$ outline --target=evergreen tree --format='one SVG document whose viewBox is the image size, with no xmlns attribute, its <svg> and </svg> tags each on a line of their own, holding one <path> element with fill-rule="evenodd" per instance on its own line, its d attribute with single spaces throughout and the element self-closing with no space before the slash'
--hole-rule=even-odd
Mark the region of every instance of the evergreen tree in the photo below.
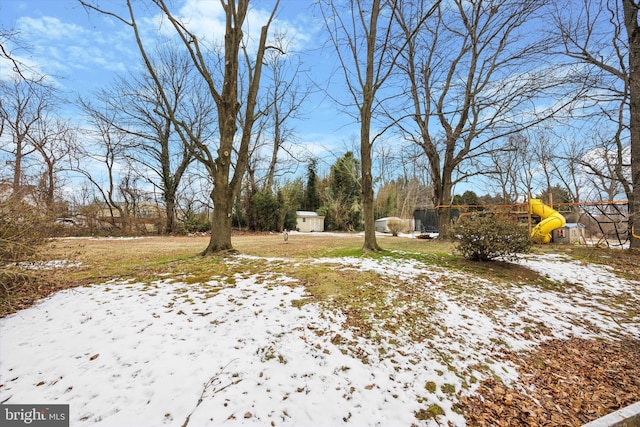
<svg viewBox="0 0 640 427">
<path fill-rule="evenodd" d="M 329 180 L 329 185 L 324 194 L 325 200 L 321 211 L 326 217 L 326 221 L 327 229 L 342 230 L 362 230 L 362 210 L 360 180 L 360 164 L 359 160 L 355 158 L 352 152 L 347 152 L 343 157 L 339 158 L 331 168 Z"/>
<path fill-rule="evenodd" d="M 305 191 L 303 181 L 300 177 L 294 180 L 285 182 L 281 189 L 278 192 L 278 196 L 281 206 L 281 219 L 283 222 L 281 225 L 281 229 L 293 230 L 297 225 L 297 220 L 296 211 L 303 209 L 307 209 L 305 205 L 306 192 Z"/>
<path fill-rule="evenodd" d="M 552 197 L 553 204 L 562 203 L 569 203 L 573 202 L 573 198 L 568 190 L 558 185 L 553 185 L 538 195 L 537 198 L 541 199 L 543 202 L 548 203 L 550 200 L 550 194 Z"/>
<path fill-rule="evenodd" d="M 394 179 L 380 186 L 377 192 L 375 202 L 375 217 L 380 218 L 394 216 L 398 216 L 398 209 L 397 205 L 398 195 L 398 184 Z"/>
<path fill-rule="evenodd" d="M 474 191 L 468 190 L 461 195 L 454 195 L 452 203 L 454 205 L 479 205 L 479 199 L 477 195 Z"/>
<path fill-rule="evenodd" d="M 307 184 L 305 194 L 304 209 L 310 211 L 317 211 L 321 204 L 320 197 L 318 189 L 318 180 L 316 171 L 317 163 L 317 159 L 312 159 L 309 163 L 307 169 Z"/>
<path fill-rule="evenodd" d="M 278 230 L 279 220 L 280 200 L 269 191 L 265 190 L 260 192 L 255 193 L 252 197 L 256 215 L 255 222 L 255 231 L 274 231 Z"/>
</svg>

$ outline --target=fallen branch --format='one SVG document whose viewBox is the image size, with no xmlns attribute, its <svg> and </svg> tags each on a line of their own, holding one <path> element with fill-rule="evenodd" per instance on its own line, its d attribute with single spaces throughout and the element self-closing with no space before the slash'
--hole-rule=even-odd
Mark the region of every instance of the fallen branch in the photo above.
<svg viewBox="0 0 640 427">
<path fill-rule="evenodd" d="M 188 415 L 185 421 L 181 427 L 186 427 L 190 420 L 190 418 L 204 399 L 204 396 L 208 388 L 214 385 L 219 385 L 221 382 L 219 378 L 220 376 L 229 365 L 237 359 L 234 359 L 226 365 L 220 369 L 220 371 L 210 378 L 204 385 L 200 395 L 196 404 L 194 408 Z M 243 380 L 239 379 L 217 389 L 212 390 L 214 395 L 219 392 L 233 385 L 237 384 Z"/>
</svg>

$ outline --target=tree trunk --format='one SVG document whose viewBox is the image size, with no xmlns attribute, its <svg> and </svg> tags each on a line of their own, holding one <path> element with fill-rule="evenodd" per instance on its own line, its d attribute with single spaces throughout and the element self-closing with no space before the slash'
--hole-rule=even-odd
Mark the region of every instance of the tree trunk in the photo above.
<svg viewBox="0 0 640 427">
<path fill-rule="evenodd" d="M 235 198 L 235 194 L 233 186 L 229 183 L 231 154 L 236 129 L 235 118 L 237 112 L 233 111 L 227 116 L 227 120 L 224 120 L 224 109 L 220 108 L 223 112 L 219 113 L 220 121 L 220 134 L 221 136 L 220 147 L 216 161 L 216 171 L 214 175 L 214 186 L 210 196 L 213 202 L 212 225 L 210 241 L 207 247 L 202 253 L 202 255 L 209 255 L 227 252 L 233 252 L 233 248 L 231 243 L 232 213 L 232 205 Z M 237 163 L 235 167 L 239 167 Z"/>
<path fill-rule="evenodd" d="M 228 196 L 225 188 L 216 185 L 211 193 L 211 199 L 214 203 L 214 207 L 212 215 L 212 226 L 210 240 L 208 246 L 201 254 L 202 256 L 214 254 L 234 253 L 238 252 L 233 247 L 231 243 L 232 217 L 232 203 L 233 199 Z"/>
<path fill-rule="evenodd" d="M 267 192 L 271 192 L 273 185 L 275 174 L 278 158 L 279 149 L 282 143 L 281 130 L 280 126 L 279 107 L 277 100 L 277 91 L 274 100 L 275 100 L 273 108 L 274 108 L 274 128 L 273 145 L 272 154 L 270 162 L 268 169 L 266 183 L 264 188 Z"/>
<path fill-rule="evenodd" d="M 371 121 L 376 93 L 375 85 L 380 84 L 375 78 L 375 65 L 381 67 L 381 63 L 376 63 L 375 56 L 377 37 L 378 18 L 380 13 L 381 5 L 380 0 L 374 0 L 370 12 L 370 19 L 367 40 L 367 49 L 366 72 L 362 96 L 362 104 L 360 113 L 361 123 L 360 137 L 361 141 L 361 184 L 365 238 L 363 248 L 364 252 L 381 250 L 377 243 L 375 230 L 374 201 L 371 150 L 372 143 L 370 138 L 371 126 Z"/>
<path fill-rule="evenodd" d="M 22 195 L 21 194 L 22 169 L 23 147 L 22 139 L 19 135 L 16 142 L 16 156 L 15 156 L 12 186 L 12 197 L 16 197 L 16 200 L 21 200 Z"/>
<path fill-rule="evenodd" d="M 633 0 L 623 0 L 623 9 L 629 44 L 629 68 L 630 122 L 630 137 L 632 192 L 628 195 L 629 209 L 629 225 L 631 229 L 630 248 L 640 248 L 640 125 L 640 28 L 638 24 L 638 11 L 639 5 Z"/>
<path fill-rule="evenodd" d="M 211 240 L 203 255 L 234 252 L 231 242 L 232 218 L 232 208 L 241 187 L 241 183 L 249 161 L 249 148 L 255 117 L 255 112 L 267 40 L 268 30 L 279 4 L 277 0 L 268 22 L 261 29 L 260 39 L 254 67 L 249 72 L 250 77 L 246 97 L 243 101 L 245 112 L 240 142 L 236 150 L 237 154 L 233 170 L 233 176 L 230 180 L 232 156 L 234 149 L 234 141 L 238 127 L 237 120 L 241 105 L 238 99 L 239 55 L 243 36 L 242 27 L 248 8 L 248 0 L 238 2 L 238 9 L 234 11 L 233 2 L 229 2 L 225 7 L 227 22 L 225 37 L 225 55 L 224 78 L 222 93 L 216 102 L 218 109 L 218 122 L 220 138 L 220 144 L 215 161 L 215 172 L 213 176 L 214 187 L 211 194 L 214 204 Z"/>
<path fill-rule="evenodd" d="M 47 209 L 49 214 L 55 215 L 55 177 L 54 164 L 48 163 L 47 166 L 47 171 L 46 194 L 46 202 Z"/>
<path fill-rule="evenodd" d="M 165 213 L 166 217 L 165 230 L 165 234 L 171 234 L 177 231 L 177 225 L 175 215 L 175 192 L 166 192 L 165 195 Z"/>
<path fill-rule="evenodd" d="M 451 219 L 452 185 L 451 176 L 444 176 L 441 185 L 434 188 L 434 194 L 436 201 L 436 206 L 440 206 L 437 210 L 439 239 L 448 240 L 449 236 L 448 236 Z"/>
<path fill-rule="evenodd" d="M 213 189 L 211 193 L 213 207 L 211 237 L 208 247 L 201 254 L 208 255 L 227 252 L 232 249 L 231 238 L 231 210 L 235 195 L 232 185 L 229 180 L 231 168 L 231 156 L 234 146 L 234 141 L 237 130 L 237 118 L 240 107 L 238 100 L 239 51 L 242 38 L 242 26 L 246 12 L 246 3 L 242 2 L 238 6 L 241 10 L 236 10 L 236 5 L 230 3 L 225 7 L 226 19 L 226 25 L 224 53 L 224 75 L 222 91 L 216 102 L 218 109 L 218 119 L 220 142 L 215 161 L 215 171 L 212 175 L 213 179 Z M 240 152 L 236 165 L 236 175 L 241 168 L 243 173 L 246 165 L 241 164 L 240 156 L 244 153 Z M 250 126 L 244 132 L 250 132 Z"/>
<path fill-rule="evenodd" d="M 370 115 L 364 114 L 361 129 L 361 155 L 362 193 L 363 215 L 365 234 L 365 238 L 363 246 L 363 251 L 380 251 L 381 249 L 377 243 L 375 231 L 374 200 L 372 173 L 371 145 L 369 141 L 370 133 Z"/>
</svg>

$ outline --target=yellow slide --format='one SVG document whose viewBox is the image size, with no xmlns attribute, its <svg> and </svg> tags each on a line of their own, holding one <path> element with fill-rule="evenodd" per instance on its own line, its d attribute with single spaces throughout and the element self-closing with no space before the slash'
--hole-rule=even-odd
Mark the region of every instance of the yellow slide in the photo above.
<svg viewBox="0 0 640 427">
<path fill-rule="evenodd" d="M 532 229 L 531 236 L 532 240 L 539 243 L 548 243 L 552 240 L 551 232 L 556 229 L 564 227 L 566 225 L 566 221 L 563 215 L 562 215 L 551 207 L 545 204 L 539 199 L 530 199 L 530 213 L 539 216 L 542 220 Z"/>
</svg>

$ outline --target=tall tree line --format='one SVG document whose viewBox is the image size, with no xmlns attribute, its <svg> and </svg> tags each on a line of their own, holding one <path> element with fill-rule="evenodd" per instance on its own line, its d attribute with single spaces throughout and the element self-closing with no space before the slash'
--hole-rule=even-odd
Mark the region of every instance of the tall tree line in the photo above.
<svg viewBox="0 0 640 427">
<path fill-rule="evenodd" d="M 181 181 L 188 169 L 200 170 L 211 187 L 203 204 L 212 210 L 212 238 L 204 254 L 231 251 L 231 228 L 241 194 L 249 190 L 248 204 L 260 193 L 284 205 L 286 199 L 303 209 L 322 209 L 348 228 L 365 226 L 364 251 L 379 250 L 373 226 L 377 211 L 410 210 L 390 201 L 391 192 L 423 193 L 404 172 L 387 178 L 378 144 L 391 144 L 401 152 L 423 158 L 423 171 L 428 177 L 433 205 L 441 211 L 440 232 L 444 237 L 456 186 L 480 180 L 491 183 L 505 201 L 531 191 L 534 186 L 564 185 L 576 202 L 584 198 L 585 185 L 597 186 L 609 198 L 623 192 L 629 201 L 632 247 L 638 247 L 638 204 L 640 187 L 638 73 L 640 63 L 637 0 L 572 0 L 568 3 L 551 0 L 451 0 L 382 0 L 316 1 L 316 9 L 323 20 L 329 48 L 338 55 L 338 75 L 347 91 L 329 94 L 359 125 L 359 152 L 336 161 L 318 190 L 306 193 L 315 181 L 292 185 L 285 173 L 297 169 L 296 163 L 308 161 L 294 145 L 289 120 L 297 114 L 306 100 L 302 74 L 286 71 L 287 38 L 272 31 L 277 0 L 251 47 L 243 41 L 249 1 L 223 1 L 225 37 L 212 43 L 190 29 L 164 0 L 149 0 L 148 8 L 163 16 L 172 33 L 173 44 L 163 52 L 141 31 L 139 3 L 123 0 L 124 13 L 101 8 L 96 2 L 81 0 L 86 9 L 110 17 L 130 30 L 144 65 L 144 73 L 128 77 L 83 103 L 88 116 L 93 118 L 102 152 L 83 151 L 70 124 L 37 112 L 50 108 L 53 92 L 40 92 L 43 86 L 31 85 L 27 91 L 3 82 L 1 131 L 12 139 L 1 148 L 12 161 L 12 185 L 16 191 L 24 177 L 23 162 L 38 158 L 40 182 L 48 205 L 53 207 L 57 177 L 65 167 L 90 173 L 85 160 L 103 158 L 108 170 L 121 162 L 133 173 L 109 184 L 94 183 L 114 210 L 123 208 L 115 198 L 135 198 L 139 178 L 153 184 L 166 211 L 166 232 L 176 231 L 176 205 Z M 347 187 L 339 165 L 345 162 L 359 170 Z M 336 206 L 347 204 L 359 218 L 338 219 Z M 375 188 L 386 190 L 386 206 L 375 199 Z M 358 197 L 347 202 L 343 195 L 358 193 Z M 31 110 L 18 108 L 27 99 Z M 5 48 L 0 59 L 11 60 Z M 280 163 L 285 152 L 291 163 Z M 571 136 L 569 123 L 578 124 Z"/>
</svg>

